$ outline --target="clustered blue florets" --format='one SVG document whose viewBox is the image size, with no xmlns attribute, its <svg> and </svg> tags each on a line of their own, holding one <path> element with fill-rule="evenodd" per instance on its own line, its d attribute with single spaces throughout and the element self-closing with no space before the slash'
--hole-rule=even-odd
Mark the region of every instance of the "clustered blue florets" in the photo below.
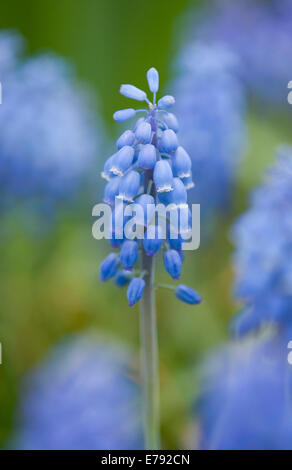
<svg viewBox="0 0 292 470">
<path fill-rule="evenodd" d="M 60 344 L 52 351 L 46 361 L 40 364 L 26 379 L 21 400 L 17 435 L 15 437 L 15 444 L 19 448 L 27 450 L 64 450 L 129 449 L 136 449 L 141 448 L 143 442 L 141 421 L 139 417 L 140 398 L 137 385 L 130 377 L 131 371 L 129 366 L 130 362 L 128 355 L 123 348 L 108 344 L 100 341 L 96 342 L 95 338 L 88 335 L 81 335 Z"/>
<path fill-rule="evenodd" d="M 196 187 L 190 191 L 189 200 L 193 203 L 200 203 L 204 231 L 218 214 L 218 210 L 226 210 L 231 202 L 232 189 L 242 150 L 245 132 L 244 126 L 245 100 L 244 88 L 237 75 L 238 63 L 237 57 L 225 47 L 217 44 L 201 43 L 195 40 L 190 40 L 181 50 L 176 65 L 180 72 L 172 86 L 177 98 L 177 115 L 179 119 L 183 119 L 184 125 L 180 132 L 180 139 L 183 145 L 188 148 L 192 163 L 193 173 L 196 177 Z"/>
<path fill-rule="evenodd" d="M 200 435 L 201 439 L 200 445 L 201 449 L 216 450 L 269 450 L 292 449 L 291 437 L 292 429 L 291 389 L 292 383 L 291 366 L 287 361 L 287 339 L 281 336 L 277 336 L 268 340 L 262 341 L 243 341 L 230 345 L 219 351 L 208 362 L 204 369 L 202 381 L 203 385 L 197 406 L 201 427 Z"/>
<path fill-rule="evenodd" d="M 120 255 L 112 253 L 100 265 L 100 278 L 103 282 L 115 276 L 115 285 L 122 286 L 129 284 L 127 294 L 129 305 L 133 305 L 140 300 L 143 295 L 145 284 L 144 273 L 135 268 L 139 257 L 139 250 L 144 249 L 147 256 L 155 256 L 163 246 L 164 250 L 164 264 L 167 271 L 174 280 L 180 279 L 182 265 L 182 234 L 187 232 L 191 225 L 191 213 L 187 203 L 187 190 L 193 186 L 190 157 L 184 148 L 179 145 L 177 134 L 179 126 L 175 115 L 168 110 L 176 102 L 172 96 L 167 95 L 156 101 L 156 96 L 159 86 L 159 76 L 155 67 L 146 72 L 149 88 L 153 95 L 153 101 L 150 102 L 145 92 L 132 85 L 122 85 L 120 91 L 125 97 L 146 102 L 150 108 L 137 110 L 130 108 L 114 112 L 114 120 L 122 122 L 134 117 L 138 112 L 143 114 L 131 129 L 125 130 L 116 143 L 117 151 L 105 163 L 102 175 L 108 182 L 104 194 L 104 202 L 114 207 L 111 241 L 112 246 L 120 249 Z M 187 211 L 176 238 L 171 235 L 170 222 L 166 222 L 166 236 L 164 240 L 159 220 L 155 216 L 155 208 L 158 203 L 167 206 L 171 205 L 173 211 Z M 125 238 L 124 229 L 127 218 L 124 214 L 126 207 L 136 202 L 143 211 L 139 224 L 143 227 L 143 241 L 135 237 L 130 240 Z M 201 301 L 199 295 L 188 286 L 178 286 L 175 293 L 179 299 L 190 304 L 195 304 Z M 116 205 L 117 199 L 121 203 Z"/>
<path fill-rule="evenodd" d="M 253 193 L 250 208 L 236 223 L 233 232 L 236 248 L 234 260 L 236 275 L 235 291 L 237 298 L 244 302 L 243 310 L 233 320 L 232 328 L 234 333 L 241 336 L 265 328 L 262 335 L 250 335 L 216 353 L 204 366 L 203 386 L 200 398 L 197 404 L 201 425 L 201 447 L 205 449 L 291 449 L 292 418 L 291 399 L 292 380 L 289 347 L 291 339 L 292 283 L 292 149 L 284 146 L 279 152 L 277 163 L 270 169 L 268 181 Z"/>
<path fill-rule="evenodd" d="M 292 206 L 292 148 L 287 147 L 280 149 L 277 164 L 270 169 L 268 182 L 254 192 L 251 202 L 251 207 L 244 215 L 240 217 L 233 230 L 233 236 L 236 246 L 234 261 L 236 274 L 235 295 L 246 304 L 242 312 L 238 314 L 233 323 L 233 329 L 238 334 L 243 334 L 249 331 L 271 323 L 281 326 L 291 322 L 292 300 L 292 224 L 291 220 Z"/>
<path fill-rule="evenodd" d="M 20 200 L 31 200 L 42 210 L 60 199 L 66 199 L 74 193 L 89 170 L 97 145 L 95 118 L 83 91 L 76 85 L 76 81 L 68 64 L 59 57 L 52 54 L 44 54 L 24 59 L 20 58 L 23 42 L 22 37 L 14 33 L 2 31 L 0 35 L 0 68 L 2 91 L 2 103 L 0 107 L 0 182 L 1 194 L 0 209 Z"/>
<path fill-rule="evenodd" d="M 290 0 L 274 0 L 267 2 L 252 0 L 216 0 L 212 9 L 196 27 L 196 38 L 207 42 L 215 41 L 225 45 L 236 54 L 241 60 L 240 75 L 254 95 L 261 98 L 266 103 L 287 105 L 287 85 L 291 78 L 291 68 L 292 54 L 291 50 L 292 32 L 292 5 Z"/>
</svg>

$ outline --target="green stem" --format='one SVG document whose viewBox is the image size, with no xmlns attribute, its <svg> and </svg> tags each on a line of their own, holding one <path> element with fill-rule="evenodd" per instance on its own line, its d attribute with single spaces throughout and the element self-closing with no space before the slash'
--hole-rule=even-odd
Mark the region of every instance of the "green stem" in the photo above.
<svg viewBox="0 0 292 470">
<path fill-rule="evenodd" d="M 155 274 L 154 257 L 147 256 L 143 246 L 142 253 L 142 263 L 141 270 L 146 273 L 144 277 L 145 283 L 144 295 L 140 301 L 140 325 L 141 347 L 141 371 L 142 377 L 143 411 L 145 442 L 145 448 L 151 450 L 156 450 L 160 448 L 159 419 L 159 389 L 158 356 L 157 323 L 156 317 L 154 275 Z M 156 197 L 155 185 L 151 183 L 153 180 L 153 170 L 149 170 L 144 173 L 144 192 L 150 191 L 150 195 Z M 153 135 L 152 140 L 152 144 L 157 148 L 158 143 L 157 138 L 157 124 L 155 111 L 153 111 L 151 118 L 151 124 Z"/>
<path fill-rule="evenodd" d="M 141 346 L 141 363 L 143 399 L 143 412 L 145 440 L 145 448 L 149 450 L 156 450 L 160 448 L 159 425 L 159 388 L 158 365 L 158 352 L 157 329 L 155 302 L 154 275 L 154 257 L 148 257 L 143 249 L 142 260 L 142 269 L 147 272 L 144 279 L 146 283 L 143 297 L 140 302 L 140 324 Z"/>
</svg>

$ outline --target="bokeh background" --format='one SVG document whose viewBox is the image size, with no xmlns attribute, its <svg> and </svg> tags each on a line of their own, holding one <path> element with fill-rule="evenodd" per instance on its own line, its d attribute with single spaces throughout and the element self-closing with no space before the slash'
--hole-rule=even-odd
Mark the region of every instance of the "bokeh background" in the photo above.
<svg viewBox="0 0 292 470">
<path fill-rule="evenodd" d="M 135 379 L 138 380 L 139 340 L 138 308 L 128 308 L 125 293 L 110 284 L 101 284 L 98 279 L 99 264 L 109 250 L 106 243 L 95 241 L 91 234 L 93 204 L 100 199 L 104 184 L 99 175 L 103 163 L 113 150 L 115 140 L 122 130 L 112 119 L 113 111 L 128 106 L 118 92 L 121 83 L 132 83 L 142 88 L 146 87 L 145 73 L 152 65 L 159 70 L 161 91 L 176 93 L 173 84 L 178 74 L 177 58 L 186 46 L 190 29 L 194 35 L 197 25 L 192 16 L 207 2 L 164 0 L 49 0 L 11 0 L 1 5 L 0 30 L 12 29 L 22 34 L 26 41 L 25 57 L 50 50 L 72 63 L 76 73 L 76 80 L 83 84 L 90 96 L 90 104 L 97 118 L 96 131 L 98 138 L 91 165 L 80 188 L 69 203 L 55 202 L 51 215 L 31 213 L 29 202 L 19 201 L 1 213 L 0 280 L 0 340 L 2 344 L 3 363 L 0 367 L 0 445 L 5 446 L 16 429 L 16 412 L 22 391 L 22 378 L 33 366 L 41 361 L 56 343 L 75 333 L 93 331 L 106 338 L 114 338 L 130 347 Z M 245 110 L 245 139 L 240 150 L 241 158 L 231 199 L 227 208 L 216 214 L 217 220 L 199 250 L 187 253 L 182 280 L 199 291 L 204 302 L 196 308 L 179 303 L 166 291 L 157 291 L 161 390 L 161 428 L 164 447 L 171 449 L 194 446 L 196 429 L 189 410 L 198 391 L 197 368 L 206 354 L 228 338 L 230 319 L 240 306 L 232 297 L 233 268 L 231 259 L 233 248 L 230 236 L 230 229 L 237 216 L 247 208 L 249 191 L 262 181 L 263 172 L 275 158 L 275 148 L 282 143 L 292 144 L 291 123 L 291 108 L 285 100 L 279 104 L 251 97 L 247 91 Z M 164 282 L 168 277 L 159 267 L 158 277 Z M 287 96 L 286 87 L 282 95 Z M 66 165 L 70 165 L 70 154 Z M 212 90 L 212 80 L 208 85 Z"/>
</svg>

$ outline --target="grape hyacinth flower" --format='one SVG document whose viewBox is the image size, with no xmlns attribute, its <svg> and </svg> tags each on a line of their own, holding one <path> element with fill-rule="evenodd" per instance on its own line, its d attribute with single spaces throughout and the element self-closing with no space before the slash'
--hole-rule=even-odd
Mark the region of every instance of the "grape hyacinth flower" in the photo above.
<svg viewBox="0 0 292 470">
<path fill-rule="evenodd" d="M 287 361 L 287 338 L 291 336 L 291 330 L 289 335 L 276 335 L 264 340 L 246 339 L 236 343 L 228 345 L 215 353 L 206 363 L 202 370 L 202 388 L 196 406 L 200 424 L 200 437 L 199 448 L 206 450 L 292 450 L 292 408 L 291 404 L 292 378 L 292 371 L 291 366 Z"/>
<path fill-rule="evenodd" d="M 202 300 L 198 293 L 191 288 L 185 285 L 178 285 L 175 292 L 177 298 L 178 298 L 182 301 L 189 304 L 197 304 L 201 303 Z"/>
<path fill-rule="evenodd" d="M 245 97 L 244 88 L 236 73 L 238 66 L 237 57 L 227 49 L 215 44 L 205 44 L 191 40 L 185 44 L 175 64 L 180 74 L 173 80 L 172 88 L 177 99 L 177 117 L 185 123 L 180 130 L 180 141 L 188 151 L 189 155 L 179 146 L 173 161 L 173 167 L 174 175 L 180 177 L 186 188 L 190 190 L 189 198 L 192 203 L 200 203 L 203 229 L 206 234 L 210 236 L 210 227 L 219 212 L 226 212 L 230 204 L 233 185 L 244 141 L 244 119 Z M 195 178 L 195 189 L 191 177 L 191 164 L 193 174 Z M 178 124 L 171 118 L 174 128 L 175 132 Z"/>
<path fill-rule="evenodd" d="M 291 324 L 292 298 L 292 225 L 291 221 L 292 205 L 292 148 L 288 147 L 279 148 L 277 163 L 271 167 L 267 181 L 251 195 L 251 207 L 240 217 L 233 228 L 233 237 L 236 248 L 234 259 L 235 270 L 236 274 L 235 293 L 238 299 L 244 303 L 244 308 L 234 319 L 232 328 L 235 334 L 241 335 L 270 324 L 283 328 Z"/>
<path fill-rule="evenodd" d="M 26 201 L 44 213 L 58 201 L 69 200 L 76 192 L 88 172 L 97 149 L 96 117 L 83 90 L 78 85 L 70 67 L 63 59 L 52 54 L 44 54 L 26 58 L 20 58 L 23 42 L 22 37 L 14 33 L 4 31 L 0 32 L 0 75 L 2 87 L 2 103 L 0 107 L 0 170 L 1 208 L 8 208 L 20 201 Z"/>
<path fill-rule="evenodd" d="M 18 420 L 19 430 L 14 440 L 20 449 L 31 450 L 112 450 L 138 449 L 142 447 L 142 428 L 139 416 L 139 398 L 138 387 L 131 378 L 128 353 L 121 347 L 99 340 L 90 335 L 78 335 L 60 344 L 52 350 L 47 359 L 38 366 L 26 379 L 22 393 Z"/>
<path fill-rule="evenodd" d="M 159 76 L 156 69 L 152 68 L 147 73 L 148 87 L 153 94 L 153 101 L 149 100 L 145 92 L 132 85 L 122 85 L 120 91 L 125 97 L 146 102 L 149 108 L 136 110 L 129 108 L 115 112 L 114 119 L 120 123 L 132 118 L 137 114 L 142 115 L 135 124 L 118 138 L 116 145 L 118 150 L 105 163 L 102 175 L 108 182 L 105 191 L 104 201 L 114 207 L 110 232 L 111 244 L 121 250 L 119 255 L 111 254 L 102 263 L 100 269 L 100 277 L 102 281 L 114 278 L 115 284 L 121 287 L 127 286 L 127 296 L 130 307 L 140 301 L 140 310 L 142 354 L 142 376 L 144 395 L 144 417 L 146 448 L 155 449 L 159 448 L 157 339 L 154 289 L 159 286 L 172 289 L 179 300 L 191 304 L 198 304 L 201 300 L 198 294 L 186 286 L 173 287 L 168 285 L 154 284 L 154 260 L 162 249 L 164 253 L 164 263 L 166 270 L 173 279 L 179 279 L 182 268 L 182 242 L 186 240 L 192 223 L 191 214 L 187 201 L 187 190 L 192 184 L 191 168 L 192 162 L 185 149 L 179 145 L 177 133 L 178 129 L 178 120 L 169 110 L 175 103 L 174 97 L 167 95 L 157 101 L 156 96 L 159 86 Z M 139 229 L 129 237 L 126 229 L 129 222 L 128 211 L 134 208 L 137 212 L 135 227 Z M 175 230 L 172 222 L 175 214 L 179 222 Z M 159 206 L 165 209 L 163 217 L 156 212 Z"/>
<path fill-rule="evenodd" d="M 287 86 L 291 79 L 291 72 L 292 52 L 291 48 L 292 38 L 292 5 L 290 0 L 272 0 L 268 2 L 257 0 L 216 0 L 212 5 L 211 9 L 200 15 L 196 31 L 196 38 L 207 43 L 221 43 L 237 54 L 241 61 L 240 74 L 244 82 L 253 95 L 260 98 L 263 103 L 277 104 L 283 106 L 287 106 Z"/>
</svg>

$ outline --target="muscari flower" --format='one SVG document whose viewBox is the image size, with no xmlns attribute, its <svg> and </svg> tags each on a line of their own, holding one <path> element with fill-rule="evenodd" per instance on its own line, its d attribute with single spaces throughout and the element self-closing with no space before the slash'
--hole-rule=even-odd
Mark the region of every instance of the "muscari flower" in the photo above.
<svg viewBox="0 0 292 470">
<path fill-rule="evenodd" d="M 197 304 L 201 303 L 202 300 L 198 293 L 191 288 L 185 285 L 181 284 L 182 285 L 178 285 L 175 291 L 175 294 L 177 298 L 184 302 L 192 305 L 193 304 Z"/>
<path fill-rule="evenodd" d="M 176 101 L 168 94 L 156 102 L 156 95 L 159 85 L 159 76 L 156 69 L 152 68 L 146 73 L 150 90 L 153 94 L 153 101 L 150 102 L 145 92 L 131 85 L 122 85 L 120 91 L 126 97 L 147 103 L 149 109 L 137 109 L 130 108 L 114 113 L 114 119 L 119 122 L 126 121 L 139 113 L 143 114 L 131 128 L 123 132 L 116 142 L 118 151 L 106 161 L 102 175 L 108 182 L 105 190 L 104 201 L 113 206 L 119 198 L 123 202 L 114 208 L 110 237 L 112 246 L 120 250 L 119 256 L 113 253 L 106 258 L 101 265 L 101 281 L 114 277 L 115 284 L 121 287 L 128 284 L 127 296 L 130 307 L 138 302 L 143 296 L 145 285 L 143 278 L 146 273 L 138 269 L 139 252 L 144 251 L 147 256 L 156 256 L 162 248 L 164 251 L 164 266 L 174 280 L 180 277 L 182 265 L 182 239 L 180 229 L 185 236 L 191 222 L 191 215 L 187 201 L 187 190 L 190 186 L 192 162 L 186 151 L 179 144 L 177 135 L 178 129 L 178 121 L 174 114 L 167 111 Z M 139 236 L 135 234 L 131 239 L 127 239 L 125 228 L 129 219 L 125 215 L 129 209 L 139 208 L 135 226 L 140 227 Z M 199 303 L 194 291 L 184 285 L 185 295 L 181 286 L 175 294 L 179 300 L 192 304 Z M 176 230 L 170 227 L 171 223 L 168 217 L 171 211 L 176 212 L 179 221 L 182 210 L 186 210 L 185 222 L 180 222 Z M 165 207 L 165 216 L 163 221 L 155 215 L 158 205 Z"/>
<path fill-rule="evenodd" d="M 206 42 L 218 42 L 227 47 L 240 58 L 241 64 L 239 74 L 254 96 L 260 97 L 263 103 L 277 104 L 288 107 L 287 100 L 287 86 L 291 78 L 291 72 L 292 52 L 291 48 L 292 38 L 292 5 L 290 0 L 274 0 L 267 2 L 256 0 L 223 0 L 216 0 L 209 11 L 202 15 L 196 29 L 196 37 Z"/>
<path fill-rule="evenodd" d="M 196 404 L 196 409 L 199 419 L 200 437 L 199 448 L 206 450 L 292 450 L 292 404 L 291 400 L 292 382 L 292 369 L 287 360 L 287 344 L 291 334 L 291 330 L 289 335 L 277 335 L 264 339 L 250 339 L 230 344 L 215 353 L 206 363 L 202 369 L 201 386 L 201 391 Z"/>
<path fill-rule="evenodd" d="M 120 262 L 119 257 L 114 253 L 110 253 L 104 260 L 101 264 L 100 267 L 100 279 L 103 283 L 104 282 L 116 275 Z"/>
<path fill-rule="evenodd" d="M 177 116 L 185 124 L 180 130 L 180 137 L 183 147 L 179 146 L 173 159 L 173 175 L 181 178 L 186 188 L 190 189 L 189 198 L 190 202 L 200 204 L 202 227 L 209 236 L 211 223 L 220 210 L 226 212 L 230 204 L 232 187 L 241 153 L 244 133 L 244 115 L 245 99 L 244 88 L 236 73 L 238 66 L 238 61 L 235 55 L 225 48 L 214 44 L 204 44 L 191 40 L 184 45 L 175 65 L 180 72 L 172 84 L 177 100 Z M 192 179 L 192 173 L 196 178 L 195 188 Z M 175 120 L 172 124 L 176 133 L 177 129 Z"/>
<path fill-rule="evenodd" d="M 119 287 L 123 287 L 129 283 L 131 279 L 131 275 L 128 270 L 119 270 L 116 274 L 114 280 L 115 284 Z"/>
<path fill-rule="evenodd" d="M 127 296 L 129 304 L 129 306 L 133 306 L 136 303 L 142 298 L 144 291 L 145 286 L 145 282 L 143 279 L 135 277 L 131 280 L 127 290 Z"/>
<path fill-rule="evenodd" d="M 62 59 L 52 54 L 44 54 L 28 58 L 20 58 L 23 42 L 21 37 L 14 33 L 3 31 L 0 34 L 0 70 L 2 89 L 2 103 L 0 107 L 0 173 L 1 205 L 3 209 L 15 204 L 15 201 L 33 201 L 30 205 L 43 210 L 49 209 L 56 201 L 69 199 L 78 189 L 90 167 L 97 148 L 95 118 L 83 90 L 79 88 L 68 64 Z"/>
<path fill-rule="evenodd" d="M 277 163 L 271 167 L 266 182 L 252 194 L 250 207 L 245 214 L 241 216 L 234 226 L 233 235 L 235 246 L 234 264 L 236 273 L 235 290 L 236 297 L 245 304 L 242 311 L 235 318 L 232 326 L 233 332 L 240 335 L 270 324 L 285 328 L 291 322 L 292 300 L 292 225 L 291 221 L 292 205 L 292 148 L 288 147 L 279 148 Z"/>
<path fill-rule="evenodd" d="M 137 449 L 143 446 L 141 422 L 139 418 L 139 395 L 136 383 L 132 380 L 128 354 L 122 347 L 104 342 L 88 335 L 74 337 L 54 348 L 45 361 L 29 374 L 22 389 L 18 418 L 18 430 L 14 442 L 17 448 L 28 450 L 88 450 Z"/>
<path fill-rule="evenodd" d="M 176 280 L 180 278 L 182 266 L 182 262 L 179 253 L 175 250 L 168 250 L 164 252 L 164 265 L 166 270 L 170 275 L 172 278 Z"/>
<path fill-rule="evenodd" d="M 147 228 L 143 241 L 143 245 L 147 256 L 155 256 L 156 254 L 160 249 L 162 245 L 163 241 L 163 236 L 161 228 L 159 225 L 149 225 Z"/>
<path fill-rule="evenodd" d="M 126 270 L 131 270 L 134 266 L 136 263 L 138 259 L 138 244 L 136 241 L 132 240 L 125 240 L 122 245 L 122 247 L 120 253 L 120 261 L 122 265 L 122 267 Z"/>
<path fill-rule="evenodd" d="M 147 144 L 143 146 L 139 152 L 138 159 L 138 164 L 142 169 L 149 170 L 153 169 L 156 163 L 156 149 L 154 145 L 150 144 Z"/>
</svg>

